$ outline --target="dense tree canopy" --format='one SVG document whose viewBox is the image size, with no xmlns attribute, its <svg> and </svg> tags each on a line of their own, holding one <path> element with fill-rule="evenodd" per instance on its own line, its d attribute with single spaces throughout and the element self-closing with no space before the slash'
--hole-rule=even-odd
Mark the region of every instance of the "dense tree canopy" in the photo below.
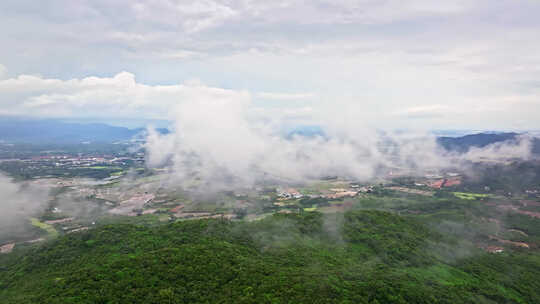
<svg viewBox="0 0 540 304">
<path fill-rule="evenodd" d="M 325 215 L 318 213 L 280 214 L 255 222 L 234 222 L 222 220 L 193 220 L 152 227 L 129 224 L 106 225 L 83 233 L 67 235 L 44 245 L 3 256 L 0 261 L 0 297 L 2 303 L 540 303 L 540 257 L 531 253 L 491 254 L 479 252 L 456 260 L 448 260 L 435 249 L 437 245 L 451 247 L 451 242 L 414 219 L 380 211 L 354 211 Z"/>
</svg>

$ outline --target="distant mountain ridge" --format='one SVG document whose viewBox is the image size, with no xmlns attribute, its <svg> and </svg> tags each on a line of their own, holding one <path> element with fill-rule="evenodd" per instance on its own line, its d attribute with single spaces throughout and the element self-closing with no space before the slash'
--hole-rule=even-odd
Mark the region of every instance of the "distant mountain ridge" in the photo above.
<svg viewBox="0 0 540 304">
<path fill-rule="evenodd" d="M 134 139 L 142 139 L 146 133 L 146 128 L 129 128 L 109 125 L 101 123 L 74 123 L 51 119 L 29 119 L 0 117 L 0 142 L 11 143 L 56 144 L 76 144 L 85 142 L 96 143 L 109 143 Z M 471 147 L 483 147 L 498 142 L 516 140 L 520 133 L 510 132 L 504 133 L 486 132 L 456 137 L 444 136 L 437 137 L 438 144 L 448 151 L 463 153 L 467 152 Z M 323 128 L 316 125 L 301 125 L 290 129 L 282 135 L 290 139 L 297 136 L 306 137 L 312 137 L 319 136 L 327 138 Z M 540 139 L 534 137 L 532 150 L 534 154 L 540 155 Z M 155 130 L 162 134 L 166 134 L 170 131 L 165 128 L 160 128 Z"/>
<path fill-rule="evenodd" d="M 510 132 L 505 133 L 484 133 L 472 134 L 459 137 L 438 137 L 437 140 L 438 144 L 448 151 L 452 151 L 462 153 L 466 152 L 473 147 L 477 147 L 481 148 L 494 143 L 508 141 L 515 141 L 520 134 L 521 133 Z M 533 138 L 532 143 L 532 153 L 535 154 L 540 155 L 540 138 Z"/>
<path fill-rule="evenodd" d="M 69 143 L 96 142 L 105 143 L 128 140 L 132 139 L 145 131 L 145 128 L 140 128 L 132 129 L 99 123 L 93 123 L 87 124 L 62 122 L 57 120 L 36 120 L 28 119 L 0 118 L 0 141 L 11 143 L 28 143 L 43 144 L 54 143 L 65 144 Z M 161 133 L 168 133 L 168 129 L 156 129 Z"/>
</svg>

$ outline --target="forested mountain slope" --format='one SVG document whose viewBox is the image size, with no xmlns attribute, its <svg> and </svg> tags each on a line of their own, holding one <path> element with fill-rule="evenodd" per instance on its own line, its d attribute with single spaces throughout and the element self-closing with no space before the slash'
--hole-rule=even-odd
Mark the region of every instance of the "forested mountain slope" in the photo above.
<svg viewBox="0 0 540 304">
<path fill-rule="evenodd" d="M 233 222 L 225 220 L 195 220 L 148 227 L 128 224 L 107 225 L 83 233 L 67 235 L 40 247 L 2 256 L 0 262 L 0 297 L 2 303 L 540 303 L 540 261 L 539 256 L 524 252 L 493 254 L 476 252 L 459 259 L 449 259 L 453 250 L 460 246 L 457 241 L 433 231 L 416 219 L 380 211 L 348 211 L 350 212 L 323 215 L 319 213 L 277 214 L 256 222 Z"/>
</svg>

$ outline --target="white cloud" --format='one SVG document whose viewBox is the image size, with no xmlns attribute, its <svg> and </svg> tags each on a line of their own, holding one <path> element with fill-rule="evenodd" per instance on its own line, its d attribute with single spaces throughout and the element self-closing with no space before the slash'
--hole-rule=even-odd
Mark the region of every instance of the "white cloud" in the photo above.
<svg viewBox="0 0 540 304">
<path fill-rule="evenodd" d="M 258 92 L 257 96 L 264 99 L 281 100 L 298 100 L 313 99 L 316 95 L 312 93 L 287 93 L 265 92 Z"/>
<path fill-rule="evenodd" d="M 205 54 L 199 52 L 187 50 L 176 50 L 172 51 L 168 51 L 161 53 L 159 53 L 159 56 L 166 58 L 173 59 L 186 59 L 197 58 L 201 58 L 205 57 Z"/>
<path fill-rule="evenodd" d="M 446 114 L 456 114 L 451 112 L 455 111 L 450 107 L 445 105 L 437 104 L 432 105 L 422 106 L 411 107 L 401 111 L 396 112 L 397 115 L 402 115 L 408 117 L 418 118 L 429 117 L 438 117 L 443 116 Z"/>
<path fill-rule="evenodd" d="M 19 1 L 6 0 L 0 2 L 0 45 L 0 57 L 23 88 L 15 94 L 12 87 L 2 87 L 2 113 L 42 115 L 122 115 L 133 117 L 145 112 L 153 117 L 166 115 L 162 105 L 173 101 L 156 101 L 158 97 L 166 100 L 174 94 L 173 84 L 196 78 L 235 94 L 244 90 L 255 93 L 253 98 L 283 101 L 292 100 L 299 107 L 311 106 L 313 115 L 346 116 L 382 124 L 421 125 L 425 128 L 442 127 L 509 128 L 517 123 L 524 128 L 539 128 L 540 105 L 528 101 L 540 98 L 540 22 L 536 13 L 540 7 L 540 2 L 522 0 L 486 1 L 438 1 L 416 0 L 407 1 L 337 0 L 305 1 L 301 0 L 253 1 L 208 0 L 195 2 L 167 0 L 69 2 L 57 1 L 32 5 Z M 114 92 L 111 83 L 119 81 L 101 75 L 114 75 L 120 71 L 131 71 L 140 81 Z M 83 80 L 86 75 L 97 75 L 108 84 L 106 88 L 92 89 Z M 112 112 L 84 111 L 105 98 L 111 101 L 103 106 Z M 267 107 L 279 107 L 286 102 L 267 102 Z M 146 101 L 150 95 L 157 108 L 153 110 Z M 271 109 L 277 112 L 294 111 L 298 109 Z M 45 77 L 27 76 L 39 73 Z"/>
<path fill-rule="evenodd" d="M 137 82 L 133 73 L 121 72 L 111 77 L 89 77 L 65 80 L 32 75 L 20 75 L 16 78 L 0 79 L 0 115 L 46 117 L 105 119 L 155 119 L 168 120 L 177 117 L 170 111 L 183 103 L 194 102 L 244 100 L 250 114 L 249 119 L 270 122 L 278 129 L 295 124 L 333 124 L 354 127 L 359 120 L 365 126 L 387 129 L 410 127 L 425 129 L 460 127 L 464 128 L 495 129 L 513 128 L 532 129 L 540 127 L 537 118 L 540 114 L 539 94 L 476 96 L 442 95 L 436 91 L 432 98 L 422 100 L 421 96 L 430 94 L 428 84 L 414 88 L 416 79 L 407 82 L 408 73 L 397 79 L 394 89 L 386 93 L 382 83 L 377 83 L 370 90 L 381 90 L 382 94 L 387 94 L 392 101 L 379 103 L 380 97 L 367 96 L 359 98 L 344 95 L 330 96 L 313 93 L 291 93 L 259 92 L 254 94 L 255 104 L 249 91 L 217 88 L 205 85 L 197 78 L 186 79 L 182 84 L 152 85 Z M 409 93 L 397 98 L 391 98 L 393 91 Z M 272 103 L 259 102 L 265 100 L 288 101 Z M 418 99 L 409 100 L 413 96 Z"/>
<path fill-rule="evenodd" d="M 237 14 L 234 8 L 220 1 L 203 0 L 201 1 L 140 1 L 130 6 L 131 10 L 137 20 L 144 22 L 159 24 L 181 29 L 189 33 L 197 32 L 218 25 L 226 20 L 231 18 Z M 107 11 L 107 6 L 102 8 Z"/>
<path fill-rule="evenodd" d="M 265 180 L 274 183 L 294 183 L 329 175 L 345 176 L 359 180 L 368 180 L 379 174 L 386 174 L 392 167 L 422 174 L 423 170 L 433 170 L 464 165 L 468 161 L 481 158 L 504 159 L 519 157 L 526 158 L 530 153 L 530 145 L 525 139 L 515 144 L 501 143 L 483 148 L 473 149 L 468 153 L 461 155 L 447 154 L 437 144 L 434 136 L 421 132 L 382 132 L 366 126 L 358 119 L 344 123 L 344 114 L 337 117 L 329 113 L 318 122 L 324 125 L 325 136 L 294 136 L 286 140 L 271 122 L 253 118 L 252 106 L 248 99 L 234 99 L 187 101 L 173 108 L 175 127 L 172 133 L 164 135 L 151 131 L 146 145 L 149 167 L 166 165 L 171 174 L 166 176 L 174 185 L 206 191 L 248 187 L 257 181 Z"/>
<path fill-rule="evenodd" d="M 284 139 L 271 123 L 252 118 L 251 106 L 250 102 L 242 99 L 208 100 L 180 103 L 175 109 L 175 130 L 171 133 L 163 136 L 151 131 L 146 147 L 149 154 L 149 166 L 157 166 L 169 162 L 176 184 L 190 185 L 195 175 L 201 180 L 200 188 L 215 189 L 248 186 L 256 180 L 265 179 L 296 182 L 325 175 L 339 174 L 364 179 L 372 177 L 379 165 L 404 162 L 412 163 L 416 161 L 415 155 L 423 155 L 422 164 L 436 164 L 425 157 L 436 148 L 432 137 L 425 141 L 414 141 L 393 136 L 402 147 L 396 147 L 396 153 L 391 155 L 381 155 L 377 148 L 385 141 L 372 129 L 361 128 L 358 123 L 355 128 L 335 129 L 328 129 L 329 140 L 319 137 L 310 138 L 295 137 L 290 140 Z M 403 159 L 395 159 L 398 154 Z"/>
<path fill-rule="evenodd" d="M 137 83 L 133 74 L 126 72 L 121 72 L 109 78 L 90 77 L 70 80 L 48 79 L 37 76 L 23 75 L 16 78 L 0 80 L 1 115 L 20 115 L 40 117 L 100 118 L 132 118 L 155 119 L 169 119 L 170 109 L 184 102 L 202 102 L 206 100 L 226 100 L 230 99 L 249 100 L 249 93 L 208 87 L 198 83 L 190 82 L 186 84 L 170 85 L 157 85 L 153 86 Z"/>
<path fill-rule="evenodd" d="M 0 239 L 5 240 L 23 233 L 28 229 L 27 224 L 29 217 L 39 215 L 47 206 L 47 199 L 50 188 L 48 185 L 41 185 L 37 183 L 25 182 L 27 183 L 17 183 L 0 172 L 0 193 L 2 193 L 2 199 L 0 202 Z"/>
</svg>

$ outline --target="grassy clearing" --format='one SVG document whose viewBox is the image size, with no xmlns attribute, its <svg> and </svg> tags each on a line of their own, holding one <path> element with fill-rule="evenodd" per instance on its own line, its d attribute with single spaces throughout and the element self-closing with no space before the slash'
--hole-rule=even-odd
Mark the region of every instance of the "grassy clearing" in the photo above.
<svg viewBox="0 0 540 304">
<path fill-rule="evenodd" d="M 51 225 L 41 222 L 36 218 L 31 218 L 31 224 L 36 227 L 40 228 L 44 230 L 48 233 L 48 237 L 53 238 L 58 236 L 58 233 L 55 228 Z"/>
<path fill-rule="evenodd" d="M 305 195 L 315 194 L 319 194 L 322 191 L 326 191 L 330 189 L 337 188 L 341 188 L 348 189 L 350 185 L 346 182 L 338 181 L 334 181 L 332 182 L 318 182 L 314 184 L 307 187 L 298 188 L 299 192 Z"/>
<path fill-rule="evenodd" d="M 274 214 L 271 212 L 267 213 L 257 214 L 248 215 L 247 214 L 246 219 L 248 222 L 261 220 L 269 216 L 271 216 Z"/>
<path fill-rule="evenodd" d="M 473 193 L 459 192 L 453 192 L 453 194 L 457 197 L 461 199 L 468 200 L 475 200 L 488 197 L 490 195 L 486 194 Z"/>
</svg>

